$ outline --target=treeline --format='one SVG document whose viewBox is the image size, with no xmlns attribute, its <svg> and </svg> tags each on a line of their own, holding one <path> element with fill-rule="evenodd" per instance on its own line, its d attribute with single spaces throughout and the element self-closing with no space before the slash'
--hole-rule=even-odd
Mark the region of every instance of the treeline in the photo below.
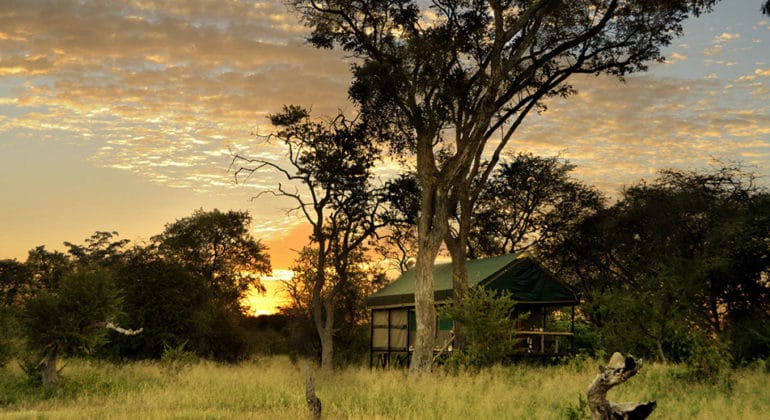
<svg viewBox="0 0 770 420">
<path fill-rule="evenodd" d="M 115 360 L 161 358 L 165 353 L 182 351 L 217 360 L 233 362 L 257 353 L 280 353 L 320 359 L 324 348 L 317 321 L 332 320 L 326 325 L 335 345 L 334 363 L 357 363 L 368 353 L 369 331 L 365 297 L 386 283 L 379 261 L 386 257 L 400 270 L 408 269 L 416 251 L 415 201 L 420 189 L 414 178 L 406 174 L 377 189 L 378 207 L 356 206 L 361 215 L 347 214 L 344 221 L 357 217 L 378 221 L 375 236 L 342 254 L 339 243 L 344 227 L 328 221 L 297 256 L 293 278 L 282 285 L 290 301 L 276 316 L 248 317 L 243 298 L 250 289 L 261 290 L 260 277 L 271 272 L 268 250 L 248 232 L 251 218 L 246 212 L 197 211 L 166 226 L 164 231 L 143 245 L 131 244 L 113 232 L 97 232 L 81 244 L 66 242 L 67 252 L 48 251 L 42 246 L 31 250 L 26 261 L 0 260 L 0 299 L 4 334 L 0 339 L 0 363 L 16 355 L 40 381 L 55 371 L 57 357 L 85 353 Z M 579 351 L 589 353 L 621 351 L 665 361 L 686 362 L 707 370 L 770 356 L 770 196 L 750 173 L 729 165 L 709 172 L 663 170 L 653 181 L 642 181 L 624 189 L 613 204 L 597 190 L 578 181 L 571 174 L 575 167 L 560 159 L 521 154 L 509 158 L 495 171 L 476 204 L 466 251 L 475 258 L 528 249 L 561 279 L 573 285 L 581 295 L 576 342 Z M 319 234 L 326 235 L 323 276 L 319 276 Z"/>
</svg>

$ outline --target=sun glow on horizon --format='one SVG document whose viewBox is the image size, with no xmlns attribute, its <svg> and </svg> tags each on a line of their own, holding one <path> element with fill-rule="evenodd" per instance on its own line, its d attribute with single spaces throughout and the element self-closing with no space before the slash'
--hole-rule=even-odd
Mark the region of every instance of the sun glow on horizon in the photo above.
<svg viewBox="0 0 770 420">
<path fill-rule="evenodd" d="M 255 316 L 275 314 L 279 311 L 279 307 L 288 304 L 289 300 L 282 288 L 281 282 L 291 279 L 295 273 L 291 270 L 283 269 L 274 269 L 271 276 L 266 276 L 261 278 L 262 283 L 266 290 L 265 294 L 261 294 L 255 290 L 250 290 L 244 300 L 245 305 L 248 309 L 248 313 Z"/>
</svg>

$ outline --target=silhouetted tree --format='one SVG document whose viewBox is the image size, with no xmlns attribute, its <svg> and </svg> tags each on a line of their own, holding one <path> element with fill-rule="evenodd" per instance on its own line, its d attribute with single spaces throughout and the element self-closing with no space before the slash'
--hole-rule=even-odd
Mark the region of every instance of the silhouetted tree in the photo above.
<svg viewBox="0 0 770 420">
<path fill-rule="evenodd" d="M 335 348 L 347 355 L 344 359 L 350 361 L 356 360 L 356 356 L 361 356 L 368 348 L 368 331 L 364 325 L 368 320 L 368 313 L 365 298 L 384 284 L 384 275 L 366 259 L 362 252 L 358 251 L 351 256 L 347 270 L 348 276 L 344 284 L 331 298 L 327 295 L 333 291 L 341 279 L 334 268 L 329 268 L 327 275 L 327 283 L 322 291 L 322 300 L 332 299 L 335 313 L 335 329 L 333 337 Z M 283 282 L 283 290 L 290 299 L 289 304 L 281 308 L 281 312 L 290 318 L 293 343 L 301 355 L 317 357 L 321 349 L 317 333 L 313 328 L 308 327 L 313 324 L 312 298 L 313 288 L 317 276 L 315 262 L 317 258 L 317 250 L 308 246 L 301 250 L 292 267 L 294 274 L 292 278 Z"/>
<path fill-rule="evenodd" d="M 61 278 L 72 270 L 72 262 L 66 254 L 56 251 L 51 252 L 46 250 L 44 246 L 38 246 L 28 252 L 28 256 L 25 264 L 30 272 L 32 284 L 35 289 L 50 289 L 58 287 Z"/>
<path fill-rule="evenodd" d="M 266 247 L 253 237 L 249 230 L 251 217 L 247 212 L 237 211 L 222 212 L 216 209 L 212 211 L 197 210 L 192 215 L 166 225 L 164 232 L 152 238 L 160 253 L 167 261 L 180 264 L 193 274 L 206 279 L 212 298 L 220 305 L 236 313 L 242 312 L 241 301 L 250 288 L 263 290 L 259 277 L 270 273 L 271 267 Z"/>
<path fill-rule="evenodd" d="M 419 205 L 420 189 L 416 175 L 412 173 L 404 173 L 387 182 L 384 187 L 384 208 L 381 216 L 384 223 L 383 229 L 379 232 L 375 247 L 378 253 L 393 264 L 400 273 L 404 273 L 412 265 L 417 254 L 417 222 L 419 211 Z"/>
<path fill-rule="evenodd" d="M 213 352 L 211 344 L 214 340 L 212 332 L 214 315 L 218 310 L 212 294 L 208 280 L 184 268 L 181 263 L 162 259 L 152 248 L 147 249 L 134 249 L 116 276 L 116 282 L 122 291 L 124 316 L 121 318 L 125 324 L 143 327 L 143 333 L 135 336 L 116 336 L 107 347 L 114 356 L 138 359 L 147 358 L 161 358 L 164 349 L 184 346 L 185 350 L 193 352 L 201 356 L 226 359 L 231 357 Z M 239 349 L 232 349 L 237 353 Z"/>
<path fill-rule="evenodd" d="M 31 281 L 31 275 L 26 265 L 14 259 L 8 259 L 4 260 L 0 260 L 0 306 L 20 308 L 24 301 L 31 296 L 34 287 Z"/>
<path fill-rule="evenodd" d="M 114 267 L 121 263 L 130 240 L 126 239 L 118 240 L 119 232 L 96 231 L 92 236 L 84 240 L 85 245 L 79 245 L 64 241 L 64 245 L 68 247 L 68 253 L 73 257 L 75 264 L 85 267 L 85 266 L 104 267 L 102 268 Z"/>
<path fill-rule="evenodd" d="M 322 347 L 322 367 L 330 370 L 333 366 L 333 337 L 335 326 L 335 301 L 350 283 L 352 257 L 360 252 L 379 226 L 377 215 L 380 200 L 371 183 L 372 169 L 380 153 L 366 125 L 360 121 L 350 121 L 341 114 L 325 124 L 311 121 L 309 111 L 297 106 L 287 106 L 281 113 L 270 116 L 271 122 L 278 128 L 278 132 L 266 140 L 277 139 L 288 149 L 288 164 L 284 166 L 273 161 L 236 156 L 234 161 L 245 165 L 236 172 L 237 177 L 263 170 L 275 171 L 291 183 L 289 187 L 279 183 L 277 189 L 268 191 L 275 195 L 290 198 L 298 205 L 289 212 L 299 212 L 312 226 L 311 241 L 316 249 L 315 272 L 311 290 L 311 308 L 314 322 Z M 334 281 L 328 275 L 332 269 L 335 273 Z"/>
</svg>

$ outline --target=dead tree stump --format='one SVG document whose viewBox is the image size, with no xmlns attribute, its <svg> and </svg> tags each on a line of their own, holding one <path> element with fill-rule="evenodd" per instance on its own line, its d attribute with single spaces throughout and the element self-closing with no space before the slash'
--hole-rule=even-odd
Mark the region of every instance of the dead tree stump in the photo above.
<svg viewBox="0 0 770 420">
<path fill-rule="evenodd" d="M 306 400 L 308 408 L 308 420 L 321 420 L 321 401 L 315 393 L 314 380 L 309 367 L 306 362 L 305 366 L 306 368 Z"/>
<path fill-rule="evenodd" d="M 642 361 L 636 359 L 630 355 L 624 358 L 622 354 L 616 352 L 612 356 L 607 366 L 600 366 L 598 375 L 589 386 L 587 394 L 588 398 L 588 403 L 593 419 L 598 420 L 629 419 L 646 419 L 656 407 L 656 401 L 651 401 L 640 403 L 614 403 L 607 400 L 607 392 L 613 387 L 630 379 L 642 368 Z"/>
</svg>

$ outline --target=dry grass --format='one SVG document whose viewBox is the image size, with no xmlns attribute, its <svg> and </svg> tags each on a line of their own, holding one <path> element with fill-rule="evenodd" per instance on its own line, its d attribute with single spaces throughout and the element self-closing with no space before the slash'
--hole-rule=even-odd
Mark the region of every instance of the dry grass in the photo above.
<svg viewBox="0 0 770 420">
<path fill-rule="evenodd" d="M 0 418 L 98 418 L 111 419 L 134 418 L 249 418 L 294 419 L 307 417 L 304 396 L 304 364 L 293 364 L 286 358 L 272 357 L 235 365 L 221 365 L 208 362 L 195 363 L 175 373 L 156 363 L 132 363 L 120 366 L 76 360 L 71 360 L 63 373 L 66 381 L 56 391 L 48 392 L 27 385 L 21 372 L 12 365 L 0 373 Z M 324 417 L 332 419 L 429 419 L 462 418 L 497 419 L 501 418 L 560 419 L 588 413 L 580 408 L 579 400 L 598 368 L 596 362 L 590 360 L 555 367 L 499 366 L 476 373 L 451 374 L 440 372 L 414 379 L 401 370 L 371 370 L 367 368 L 349 368 L 330 373 L 316 372 L 316 390 L 323 403 Z M 751 367 L 733 371 L 729 378 L 714 384 L 705 384 L 682 379 L 683 369 L 677 366 L 647 365 L 636 378 L 610 392 L 610 398 L 616 401 L 635 401 L 658 399 L 658 408 L 653 416 L 659 418 L 740 419 L 765 418 L 770 410 L 770 376 L 762 363 Z"/>
</svg>

